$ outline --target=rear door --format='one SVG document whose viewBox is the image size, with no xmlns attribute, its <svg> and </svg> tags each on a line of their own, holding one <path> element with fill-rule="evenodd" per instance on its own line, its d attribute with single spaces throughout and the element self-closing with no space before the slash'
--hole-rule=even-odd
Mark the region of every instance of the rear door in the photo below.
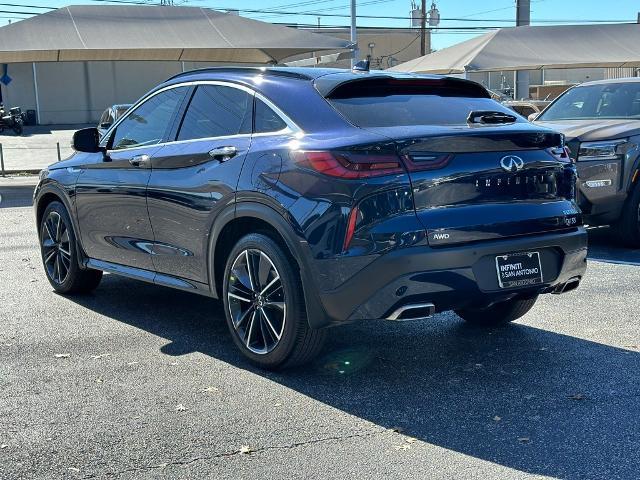
<svg viewBox="0 0 640 480">
<path fill-rule="evenodd" d="M 149 214 L 155 237 L 153 261 L 157 272 L 203 283 L 207 283 L 207 277 L 209 234 L 213 220 L 218 212 L 234 202 L 236 187 L 245 156 L 251 143 L 253 92 L 240 86 L 218 82 L 207 82 L 197 86 L 190 99 L 183 118 L 176 125 L 171 137 L 173 141 L 166 144 L 151 160 L 151 174 L 147 192 Z"/>
</svg>

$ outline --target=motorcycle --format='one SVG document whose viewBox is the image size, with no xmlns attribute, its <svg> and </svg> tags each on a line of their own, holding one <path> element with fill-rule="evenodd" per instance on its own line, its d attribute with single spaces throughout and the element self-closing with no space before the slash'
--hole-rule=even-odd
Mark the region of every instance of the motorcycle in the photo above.
<svg viewBox="0 0 640 480">
<path fill-rule="evenodd" d="M 12 129 L 17 135 L 21 135 L 23 132 L 24 120 L 25 114 L 23 114 L 20 107 L 16 107 L 10 108 L 8 115 L 4 109 L 4 105 L 0 104 L 0 134 L 6 129 Z"/>
</svg>

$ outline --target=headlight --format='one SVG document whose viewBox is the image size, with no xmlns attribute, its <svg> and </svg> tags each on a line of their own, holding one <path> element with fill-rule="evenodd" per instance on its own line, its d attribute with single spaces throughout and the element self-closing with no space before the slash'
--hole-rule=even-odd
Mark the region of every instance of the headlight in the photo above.
<svg viewBox="0 0 640 480">
<path fill-rule="evenodd" d="M 628 143 L 626 139 L 592 142 L 585 142 L 580 144 L 580 145 L 577 161 L 603 160 L 615 160 L 626 154 Z"/>
</svg>

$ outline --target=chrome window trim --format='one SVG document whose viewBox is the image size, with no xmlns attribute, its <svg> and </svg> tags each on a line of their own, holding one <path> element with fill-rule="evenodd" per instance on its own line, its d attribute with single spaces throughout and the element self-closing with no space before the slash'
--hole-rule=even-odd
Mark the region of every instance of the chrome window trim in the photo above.
<svg viewBox="0 0 640 480">
<path fill-rule="evenodd" d="M 100 146 L 105 147 L 112 133 L 124 120 L 140 106 L 148 100 L 161 93 L 175 88 L 205 85 L 216 85 L 234 88 L 244 91 L 250 95 L 257 98 L 262 101 L 278 115 L 287 126 L 286 128 L 278 131 L 241 134 L 170 141 L 147 145 L 143 145 L 120 149 L 112 150 L 107 150 L 107 153 L 134 151 L 141 148 L 159 147 L 167 145 L 179 144 L 198 141 L 215 140 L 222 140 L 232 138 L 243 138 L 255 136 L 261 137 L 283 135 L 289 134 L 298 136 L 303 134 L 303 130 L 294 122 L 277 106 L 262 94 L 246 86 L 230 82 L 215 80 L 196 80 L 169 85 L 157 90 L 150 94 L 142 98 L 132 105 L 124 116 L 120 117 L 107 131 L 104 135 L 102 140 Z"/>
</svg>

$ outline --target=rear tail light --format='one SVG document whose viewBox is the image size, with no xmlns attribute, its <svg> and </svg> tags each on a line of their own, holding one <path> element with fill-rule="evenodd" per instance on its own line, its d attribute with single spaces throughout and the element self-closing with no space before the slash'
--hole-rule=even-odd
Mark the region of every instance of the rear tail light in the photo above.
<svg viewBox="0 0 640 480">
<path fill-rule="evenodd" d="M 572 161 L 570 153 L 570 149 L 566 146 L 560 146 L 553 148 L 549 149 L 549 152 L 555 157 L 561 160 L 568 161 Z"/>
<path fill-rule="evenodd" d="M 297 151 L 293 153 L 296 162 L 323 174 L 334 177 L 348 179 L 357 179 L 404 173 L 399 157 L 394 154 L 361 153 L 321 151 Z"/>
<path fill-rule="evenodd" d="M 347 251 L 353 238 L 355 231 L 359 210 L 357 206 L 353 207 L 348 218 L 347 227 L 344 241 L 343 246 L 343 251 Z"/>
</svg>

